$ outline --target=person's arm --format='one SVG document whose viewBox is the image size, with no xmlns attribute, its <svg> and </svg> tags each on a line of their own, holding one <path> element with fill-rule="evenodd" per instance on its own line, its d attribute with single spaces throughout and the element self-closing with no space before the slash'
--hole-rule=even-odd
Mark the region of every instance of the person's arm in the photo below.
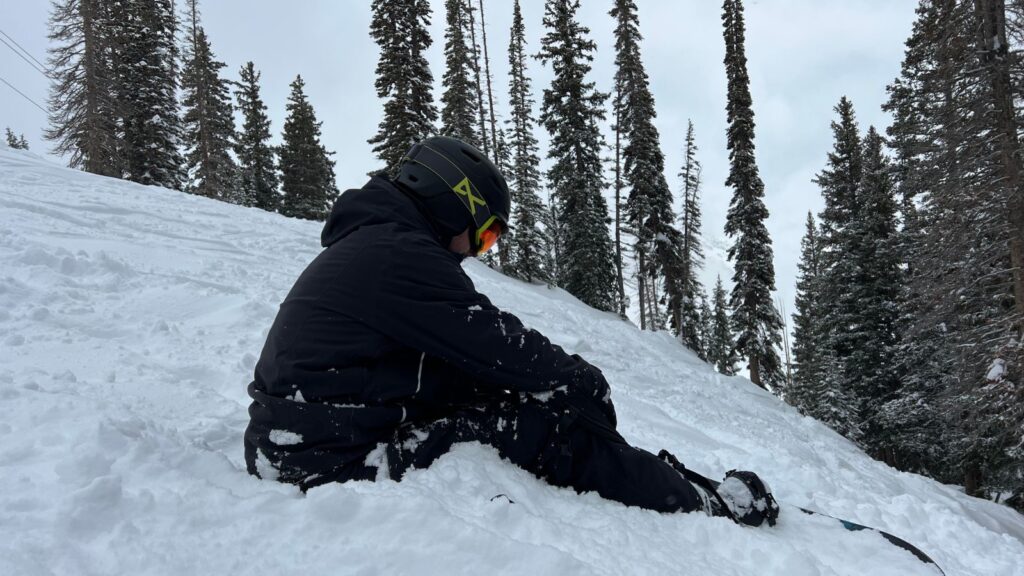
<svg viewBox="0 0 1024 576">
<path fill-rule="evenodd" d="M 607 384 L 599 370 L 576 355 L 569 355 L 537 331 L 525 328 L 518 318 L 493 306 L 487 298 L 476 291 L 456 259 L 424 242 L 415 241 L 395 249 L 394 257 L 380 268 L 375 301 L 375 327 L 401 343 L 441 359 L 470 374 L 483 384 L 514 391 L 548 391 L 564 387 L 602 397 L 608 394 Z"/>
</svg>

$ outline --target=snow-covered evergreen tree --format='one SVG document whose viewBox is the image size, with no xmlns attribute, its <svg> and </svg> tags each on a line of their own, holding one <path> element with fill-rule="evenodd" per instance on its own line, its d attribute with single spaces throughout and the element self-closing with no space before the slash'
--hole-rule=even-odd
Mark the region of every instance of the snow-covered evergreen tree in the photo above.
<svg viewBox="0 0 1024 576">
<path fill-rule="evenodd" d="M 254 206 L 268 211 L 276 211 L 280 205 L 279 180 L 276 166 L 275 147 L 270 144 L 270 120 L 267 114 L 267 108 L 260 95 L 260 72 L 254 68 L 254 63 L 249 61 L 240 69 L 240 78 L 235 94 L 237 105 L 243 120 L 242 129 L 238 135 L 235 151 L 238 158 L 241 196 L 246 200 L 246 205 Z"/>
<path fill-rule="evenodd" d="M 754 153 L 754 121 L 744 45 L 745 27 L 741 0 L 724 0 L 722 21 L 725 44 L 725 62 L 727 81 L 727 143 L 730 154 L 730 169 L 726 184 L 734 189 L 724 233 L 735 240 L 728 250 L 728 257 L 734 264 L 733 287 L 730 300 L 737 353 L 747 358 L 752 382 L 763 387 L 774 386 L 784 380 L 778 349 L 781 344 L 782 321 L 771 297 L 775 284 L 772 243 L 765 224 L 768 212 L 763 200 L 765 188 L 759 176 Z"/>
<path fill-rule="evenodd" d="M 317 121 L 314 110 L 303 91 L 304 83 L 300 75 L 291 85 L 291 92 L 287 105 L 288 115 L 285 121 L 279 156 L 283 195 L 280 212 L 287 216 L 316 220 L 325 220 L 338 193 L 335 182 L 334 161 L 330 159 L 331 153 L 320 143 L 320 130 L 321 122 Z"/>
<path fill-rule="evenodd" d="M 113 69 L 117 72 L 118 108 L 123 136 L 124 171 L 127 179 L 138 183 L 182 190 L 184 175 L 184 163 L 179 149 L 182 137 L 177 94 L 175 34 L 177 23 L 173 0 L 112 0 L 111 22 L 117 23 L 112 29 L 117 47 Z"/>
<path fill-rule="evenodd" d="M 857 195 L 857 213 L 851 226 L 851 234 L 854 238 L 853 253 L 848 255 L 855 263 L 857 273 L 856 280 L 848 289 L 857 306 L 851 319 L 851 350 L 844 364 L 844 386 L 850 388 L 857 397 L 858 418 L 864 445 L 878 457 L 884 458 L 890 450 L 890 443 L 878 417 L 882 404 L 893 396 L 898 382 L 898 373 L 894 354 L 897 342 L 899 297 L 902 281 L 897 244 L 896 215 L 897 207 L 893 193 L 889 161 L 883 150 L 884 141 L 874 128 L 870 127 L 865 138 L 862 156 L 862 177 Z"/>
<path fill-rule="evenodd" d="M 55 144 L 54 152 L 68 158 L 69 166 L 97 174 L 119 178 L 123 176 L 124 162 L 120 152 L 122 146 L 118 123 L 119 107 L 118 103 L 117 76 L 113 68 L 113 50 L 121 48 L 115 45 L 113 36 L 117 26 L 112 20 L 110 3 L 99 0 L 63 0 L 53 3 L 49 24 L 49 38 L 53 43 L 49 50 L 50 75 L 52 79 L 49 101 L 49 128 L 44 135 Z"/>
<path fill-rule="evenodd" d="M 231 153 L 235 143 L 235 132 L 229 84 L 219 73 L 226 65 L 216 59 L 205 31 L 199 23 L 197 0 L 188 0 L 189 25 L 187 32 L 185 63 L 181 75 L 181 85 L 184 95 L 184 138 L 188 177 L 185 188 L 187 192 L 234 203 L 251 205 L 255 199 L 240 196 L 246 191 L 240 188 L 239 172 Z"/>
<path fill-rule="evenodd" d="M 653 122 L 656 114 L 648 77 L 641 58 L 638 10 L 634 0 L 616 0 L 610 14 L 615 20 L 616 75 L 615 80 L 617 128 L 625 142 L 622 151 L 622 174 L 629 192 L 625 201 L 626 225 L 635 238 L 633 249 L 637 265 L 641 328 L 660 329 L 660 293 L 668 268 L 680 259 L 679 252 L 684 241 L 675 226 L 671 192 L 665 177 L 664 155 L 660 147 L 659 134 Z M 673 286 L 681 286 L 680 282 L 673 282 Z M 676 299 L 682 298 L 677 289 Z"/>
<path fill-rule="evenodd" d="M 481 137 L 489 148 L 492 158 L 499 160 L 509 153 L 505 150 L 505 146 L 501 129 L 498 125 L 496 111 L 496 101 L 493 88 L 493 78 L 490 68 L 489 49 L 487 40 L 484 4 L 484 0 L 478 0 L 477 5 L 480 17 L 481 45 L 483 52 L 483 66 L 482 70 L 484 83 L 481 87 L 481 92 L 485 91 L 487 100 L 487 116 L 489 127 L 489 133 L 485 132 Z"/>
<path fill-rule="evenodd" d="M 699 271 L 703 268 L 704 256 L 700 233 L 701 225 L 700 191 L 701 179 L 701 166 L 696 157 L 697 149 L 693 124 L 691 120 L 688 125 L 683 165 L 679 175 L 683 182 L 682 193 L 683 201 L 679 221 L 681 228 L 681 244 L 677 261 L 680 265 L 677 274 L 667 274 L 667 293 L 672 326 L 676 333 L 688 347 L 696 351 L 702 350 L 700 323 L 701 319 L 699 296 L 703 291 L 698 276 Z"/>
<path fill-rule="evenodd" d="M 733 337 L 733 324 L 729 316 L 727 296 L 720 277 L 718 276 L 712 297 L 713 303 L 713 311 L 709 325 L 710 331 L 706 346 L 706 353 L 707 361 L 715 366 L 719 373 L 726 375 L 734 375 L 736 371 L 736 349 Z"/>
<path fill-rule="evenodd" d="M 823 318 L 826 306 L 822 296 L 822 248 L 818 228 L 813 216 L 809 211 L 807 218 L 806 231 L 801 243 L 801 257 L 798 266 L 797 292 L 795 300 L 793 355 L 795 362 L 793 381 L 786 394 L 786 401 L 805 414 L 812 413 L 815 400 L 825 392 L 825 375 L 821 356 L 825 348 L 822 336 L 824 331 Z"/>
<path fill-rule="evenodd" d="M 443 88 L 441 118 L 441 133 L 461 140 L 482 149 L 480 137 L 476 123 L 481 113 L 479 83 L 474 81 L 474 75 L 477 68 L 474 56 L 475 51 L 467 36 L 471 32 L 470 13 L 471 8 L 466 0 L 445 0 L 446 27 L 444 52 L 446 67 L 442 82 Z"/>
<path fill-rule="evenodd" d="M 429 32 L 431 12 L 429 0 L 373 0 L 370 34 L 381 49 L 376 69 L 375 87 L 379 98 L 386 99 L 383 109 L 384 114 L 376 135 L 368 141 L 383 165 L 379 171 L 391 172 L 397 168 L 403 156 L 414 143 L 434 133 L 438 114 L 433 101 L 432 90 L 433 78 L 425 53 L 432 43 Z"/>
<path fill-rule="evenodd" d="M 602 170 L 602 152 L 604 143 L 599 124 L 604 117 L 603 104 L 607 96 L 597 91 L 593 82 L 586 81 L 596 45 L 587 36 L 590 30 L 575 21 L 580 0 L 548 0 L 545 5 L 544 24 L 547 30 L 541 42 L 540 60 L 552 67 L 554 74 L 550 87 L 544 90 L 541 120 L 551 137 L 548 156 L 553 162 L 547 173 L 549 189 L 553 191 L 557 205 L 558 284 L 587 304 L 601 310 L 612 311 L 617 309 L 614 262 L 608 228 L 608 209 L 602 194 L 605 185 Z"/>
<path fill-rule="evenodd" d="M 699 301 L 699 310 L 700 320 L 699 329 L 701 348 L 697 351 L 698 357 L 706 361 L 710 361 L 709 356 L 709 348 L 713 332 L 714 313 L 709 302 L 707 294 L 702 286 L 698 295 Z"/>
<path fill-rule="evenodd" d="M 831 124 L 834 139 L 833 149 L 828 155 L 827 165 L 815 178 L 825 201 L 825 206 L 819 217 L 820 227 L 821 261 L 820 301 L 829 303 L 822 308 L 821 332 L 817 334 L 821 347 L 816 353 L 820 366 L 821 388 L 814 399 L 822 405 L 811 411 L 843 434 L 860 434 L 860 398 L 852 385 L 858 376 L 847 371 L 847 360 L 859 343 L 856 335 L 858 315 L 862 305 L 854 289 L 860 282 L 857 254 L 858 242 L 854 227 L 859 210 L 858 190 L 862 179 L 862 147 L 852 103 L 844 96 L 834 109 L 840 118 Z M 859 436 L 847 436 L 859 441 Z"/>
<path fill-rule="evenodd" d="M 5 127 L 5 138 L 8 146 L 13 149 L 17 149 L 28 150 L 29 148 L 27 140 L 25 138 L 24 134 L 21 134 L 20 137 L 14 134 L 14 133 L 9 127 Z"/>
<path fill-rule="evenodd" d="M 995 492 L 1024 493 L 1024 484 L 1019 473 L 1024 461 L 1024 415 L 1013 387 L 1024 378 L 1024 348 L 1021 344 L 1021 308 L 1015 293 L 1017 278 L 1013 238 L 1021 233 L 1014 219 L 1019 217 L 1019 155 L 1015 144 L 1020 122 L 1020 110 L 1010 113 L 1009 93 L 1021 91 L 1019 59 L 1007 58 L 1006 6 L 999 0 L 954 1 L 922 0 L 899 78 L 891 85 L 888 106 L 896 118 L 890 132 L 896 151 L 900 196 L 913 199 L 915 221 L 905 222 L 910 246 L 903 341 L 899 356 L 904 373 L 897 397 L 884 411 L 890 429 L 903 431 L 897 438 L 901 461 L 928 471 L 944 480 L 963 483 L 969 493 L 979 495 Z M 896 410 L 907 405 L 906 398 L 916 398 L 930 413 L 948 417 L 930 439 L 939 449 L 920 449 L 927 439 L 927 410 L 917 410 L 903 418 Z"/>
<path fill-rule="evenodd" d="M 899 468 L 925 473 L 947 481 L 958 482 L 964 479 L 952 463 L 960 458 L 950 454 L 951 434 L 956 426 L 944 416 L 943 402 L 955 361 L 947 352 L 953 347 L 949 325 L 934 305 L 945 300 L 941 293 L 946 287 L 938 284 L 932 270 L 938 262 L 935 244 L 928 239 L 933 235 L 927 203 L 929 192 L 937 187 L 949 168 L 941 165 L 952 157 L 939 152 L 934 145 L 942 134 L 939 128 L 943 87 L 950 87 L 949 68 L 943 61 L 951 52 L 941 47 L 940 35 L 950 33 L 948 3 L 921 1 L 917 9 L 917 19 L 907 43 L 901 74 L 888 88 L 889 99 L 884 108 L 893 114 L 893 122 L 887 132 L 896 157 L 894 176 L 901 199 L 902 228 L 900 238 L 906 272 L 901 321 L 902 337 L 896 353 L 901 372 L 900 387 L 895 396 L 883 406 L 879 421 L 889 430 L 897 452 L 895 459 Z"/>
<path fill-rule="evenodd" d="M 507 274 L 529 281 L 553 282 L 550 239 L 545 223 L 547 211 L 540 196 L 541 183 L 540 179 L 538 143 L 533 133 L 535 122 L 533 114 L 533 99 L 526 64 L 527 60 L 525 30 L 519 0 L 515 0 L 509 48 L 509 98 L 512 113 L 506 122 L 509 128 L 509 139 L 508 148 L 511 154 L 511 167 L 506 174 L 512 197 L 512 231 L 501 240 L 510 247 L 508 261 L 504 267 Z"/>
</svg>

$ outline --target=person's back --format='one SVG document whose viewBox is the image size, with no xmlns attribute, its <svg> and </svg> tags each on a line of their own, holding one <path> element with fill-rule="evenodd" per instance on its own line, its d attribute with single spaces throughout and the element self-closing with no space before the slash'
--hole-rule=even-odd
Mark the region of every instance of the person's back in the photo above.
<svg viewBox="0 0 1024 576">
<path fill-rule="evenodd" d="M 284 301 L 268 336 L 249 391 L 253 398 L 250 426 L 246 434 L 246 456 L 252 473 L 302 485 L 338 480 L 346 465 L 357 460 L 407 418 L 412 407 L 401 400 L 415 393 L 420 354 L 384 334 L 376 325 L 377 284 L 383 268 L 401 264 L 412 244 L 436 253 L 435 257 L 458 259 L 432 242 L 424 217 L 398 189 L 384 178 L 374 178 L 362 189 L 348 191 L 338 201 L 321 238 L 326 249 L 306 268 Z"/>
</svg>

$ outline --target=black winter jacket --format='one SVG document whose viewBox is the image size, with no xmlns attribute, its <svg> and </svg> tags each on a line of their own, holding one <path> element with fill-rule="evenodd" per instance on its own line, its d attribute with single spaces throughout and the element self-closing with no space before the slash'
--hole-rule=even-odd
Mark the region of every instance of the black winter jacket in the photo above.
<svg viewBox="0 0 1024 576">
<path fill-rule="evenodd" d="M 462 257 L 446 249 L 419 203 L 388 180 L 377 176 L 361 189 L 348 190 L 338 198 L 321 236 L 325 248 L 304 271 L 282 304 L 271 328 L 250 385 L 250 424 L 245 434 L 246 461 L 250 473 L 306 487 L 346 478 L 345 468 L 362 461 L 377 443 L 390 438 L 402 423 L 443 417 L 447 408 L 508 392 L 547 391 L 565 387 L 603 398 L 608 386 L 600 372 L 577 356 L 567 354 L 538 332 L 525 328 L 517 318 L 494 307 L 486 297 L 478 293 L 460 265 Z"/>
</svg>

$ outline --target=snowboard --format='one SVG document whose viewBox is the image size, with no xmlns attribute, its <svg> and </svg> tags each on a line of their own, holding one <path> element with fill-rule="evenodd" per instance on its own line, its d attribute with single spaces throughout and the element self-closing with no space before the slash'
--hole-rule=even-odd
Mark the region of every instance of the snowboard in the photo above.
<svg viewBox="0 0 1024 576">
<path fill-rule="evenodd" d="M 898 547 L 908 551 L 924 563 L 933 565 L 942 576 L 946 576 L 944 572 L 935 561 L 917 547 L 900 538 L 882 530 L 859 524 L 823 513 L 791 505 L 787 505 L 787 507 L 794 508 L 806 514 L 827 517 L 839 522 L 847 531 L 858 531 L 867 530 L 875 532 L 879 534 L 892 544 Z"/>
<path fill-rule="evenodd" d="M 838 522 L 848 531 L 859 531 L 866 530 L 878 533 L 890 543 L 911 553 L 922 562 L 934 566 L 941 576 L 945 576 L 944 572 L 935 561 L 917 547 L 898 537 L 884 531 L 819 512 L 787 504 L 788 508 L 794 508 L 806 514 L 830 518 Z M 670 461 L 683 476 L 691 482 L 716 491 L 720 483 L 695 473 L 686 468 L 676 460 L 674 456 L 669 455 L 674 462 Z"/>
</svg>

